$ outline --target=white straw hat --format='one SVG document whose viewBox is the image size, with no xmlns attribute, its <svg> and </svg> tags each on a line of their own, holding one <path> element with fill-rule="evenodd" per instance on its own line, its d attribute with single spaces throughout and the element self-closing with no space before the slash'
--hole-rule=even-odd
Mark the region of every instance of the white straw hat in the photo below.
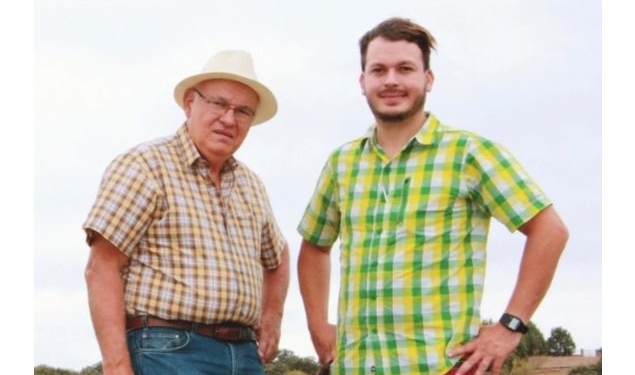
<svg viewBox="0 0 635 375">
<path fill-rule="evenodd" d="M 248 52 L 240 50 L 227 50 L 218 53 L 211 57 L 204 67 L 201 73 L 187 77 L 179 82 L 174 89 L 174 96 L 176 101 L 182 109 L 184 105 L 184 97 L 186 90 L 194 86 L 203 81 L 213 79 L 227 79 L 236 81 L 246 85 L 253 89 L 259 95 L 259 103 L 253 120 L 252 125 L 256 125 L 266 121 L 273 117 L 277 111 L 277 101 L 271 91 L 264 85 L 257 80 L 251 55 Z"/>
</svg>

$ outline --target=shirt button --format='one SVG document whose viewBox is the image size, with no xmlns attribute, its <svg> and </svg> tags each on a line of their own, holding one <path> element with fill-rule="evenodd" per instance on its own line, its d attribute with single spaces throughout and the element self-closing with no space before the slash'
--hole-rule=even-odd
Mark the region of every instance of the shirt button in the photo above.
<svg viewBox="0 0 635 375">
<path fill-rule="evenodd" d="M 371 366 L 370 369 L 370 371 L 374 373 L 376 371 L 376 367 L 375 366 Z"/>
</svg>

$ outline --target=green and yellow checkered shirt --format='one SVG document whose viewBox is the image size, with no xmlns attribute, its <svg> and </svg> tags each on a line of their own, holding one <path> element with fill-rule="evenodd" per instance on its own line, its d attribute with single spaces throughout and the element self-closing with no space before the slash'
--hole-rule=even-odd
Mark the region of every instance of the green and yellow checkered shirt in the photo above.
<svg viewBox="0 0 635 375">
<path fill-rule="evenodd" d="M 339 235 L 341 244 L 341 278 L 338 311 L 338 332 L 336 362 L 333 367 L 334 374 L 358 375 L 365 374 L 445 374 L 457 361 L 447 356 L 448 351 L 477 335 L 480 323 L 480 306 L 485 275 L 486 245 L 492 215 L 512 232 L 551 203 L 512 155 L 498 145 L 474 134 L 444 126 L 431 114 L 423 127 L 401 152 L 390 161 L 376 142 L 373 127 L 366 136 L 346 144 L 333 152 L 326 163 L 298 229 L 304 239 L 318 245 L 333 245 Z"/>
<path fill-rule="evenodd" d="M 223 167 L 221 188 L 217 189 L 208 177 L 209 165 L 200 155 L 192 142 L 184 125 L 171 137 L 143 144 L 116 158 L 108 167 L 101 182 L 97 198 L 83 226 L 90 242 L 91 231 L 98 232 L 128 256 L 130 261 L 125 274 L 125 308 L 128 315 L 148 314 L 167 319 L 179 319 L 202 323 L 231 321 L 253 326 L 260 319 L 263 269 L 278 266 L 285 241 L 275 221 L 265 188 L 261 180 L 244 165 L 233 158 Z"/>
</svg>

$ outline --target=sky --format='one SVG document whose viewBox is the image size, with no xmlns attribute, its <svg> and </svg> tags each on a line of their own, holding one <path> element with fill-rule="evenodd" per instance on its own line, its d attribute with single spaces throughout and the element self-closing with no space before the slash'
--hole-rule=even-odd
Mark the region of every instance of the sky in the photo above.
<svg viewBox="0 0 635 375">
<path fill-rule="evenodd" d="M 430 30 L 439 43 L 430 60 L 436 79 L 425 106 L 444 123 L 479 133 L 506 146 L 545 190 L 570 230 L 570 238 L 549 291 L 532 320 L 547 338 L 553 328 L 562 327 L 570 332 L 578 349 L 593 350 L 607 345 L 602 331 L 606 315 L 603 309 L 603 216 L 603 189 L 619 194 L 621 190 L 606 186 L 603 177 L 617 175 L 603 163 L 603 88 L 616 80 L 603 82 L 602 2 L 598 1 L 280 1 L 207 1 L 177 0 L 149 1 L 101 1 L 35 0 L 32 11 L 32 102 L 17 119 L 33 120 L 25 135 L 32 138 L 32 172 L 24 189 L 10 185 L 9 189 L 26 190 L 27 207 L 32 207 L 32 233 L 21 237 L 14 246 L 33 246 L 32 258 L 27 255 L 33 293 L 33 363 L 77 370 L 99 362 L 100 355 L 90 321 L 83 272 L 88 253 L 81 225 L 94 199 L 102 173 L 111 159 L 140 142 L 173 134 L 185 118 L 171 95 L 175 84 L 187 75 L 197 74 L 210 56 L 220 49 L 245 49 L 253 54 L 258 78 L 276 93 L 280 110 L 272 120 L 253 128 L 236 156 L 264 179 L 277 220 L 291 247 L 292 273 L 279 346 L 302 356 L 314 356 L 308 333 L 295 270 L 300 238 L 295 230 L 328 152 L 364 132 L 373 121 L 358 83 L 360 68 L 357 42 L 363 33 L 390 16 L 403 16 L 420 23 Z M 525 237 L 518 233 L 510 234 L 500 223 L 492 222 L 482 318 L 496 320 L 504 310 L 515 281 Z M 336 296 L 338 277 L 331 279 L 332 296 Z M 4 227 L 12 234 L 16 225 L 9 219 Z M 337 302 L 331 298 L 331 319 Z M 623 227 L 611 226 L 612 234 Z M 337 251 L 332 263 L 337 268 Z"/>
</svg>

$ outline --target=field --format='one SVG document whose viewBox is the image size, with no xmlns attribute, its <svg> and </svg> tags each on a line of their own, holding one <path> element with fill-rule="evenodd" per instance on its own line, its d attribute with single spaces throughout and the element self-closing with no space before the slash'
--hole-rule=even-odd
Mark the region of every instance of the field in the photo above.
<svg viewBox="0 0 635 375">
<path fill-rule="evenodd" d="M 535 369 L 533 374 L 538 375 L 567 375 L 570 370 L 579 366 L 588 366 L 597 363 L 600 359 L 600 357 L 569 356 L 568 356 L 566 357 L 533 357 L 529 360 L 531 367 Z"/>
</svg>

